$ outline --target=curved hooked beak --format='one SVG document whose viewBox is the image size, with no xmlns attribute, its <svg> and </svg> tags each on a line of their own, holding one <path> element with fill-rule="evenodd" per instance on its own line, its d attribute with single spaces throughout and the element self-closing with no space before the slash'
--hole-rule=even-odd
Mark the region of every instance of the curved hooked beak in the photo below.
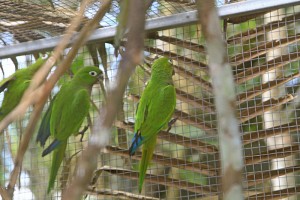
<svg viewBox="0 0 300 200">
<path fill-rule="evenodd" d="M 101 74 L 98 75 L 97 78 L 99 81 L 103 81 L 104 77 L 102 72 Z"/>
</svg>

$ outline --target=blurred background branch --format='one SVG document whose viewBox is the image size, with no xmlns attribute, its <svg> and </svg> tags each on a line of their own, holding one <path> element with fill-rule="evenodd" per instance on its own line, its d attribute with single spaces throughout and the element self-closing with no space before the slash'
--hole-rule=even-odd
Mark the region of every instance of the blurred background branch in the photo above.
<svg viewBox="0 0 300 200">
<path fill-rule="evenodd" d="M 224 200 L 240 200 L 244 199 L 242 184 L 243 158 L 242 144 L 240 134 L 238 127 L 238 121 L 236 115 L 236 101 L 235 86 L 231 67 L 227 59 L 227 53 L 225 48 L 225 44 L 220 26 L 219 19 L 214 1 L 206 1 L 198 0 L 197 5 L 200 23 L 202 27 L 202 30 L 206 40 L 210 75 L 212 79 L 213 90 L 215 97 L 215 101 L 218 123 L 219 144 L 220 148 L 222 172 L 222 191 L 220 195 L 224 194 Z"/>
</svg>

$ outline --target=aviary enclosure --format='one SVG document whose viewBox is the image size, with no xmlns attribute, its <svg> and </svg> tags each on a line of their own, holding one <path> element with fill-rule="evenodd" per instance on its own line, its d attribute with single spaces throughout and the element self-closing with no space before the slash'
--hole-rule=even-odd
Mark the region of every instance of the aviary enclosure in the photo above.
<svg viewBox="0 0 300 200">
<path fill-rule="evenodd" d="M 64 160 L 56 180 L 54 189 L 47 195 L 47 187 L 52 156 L 41 157 L 43 149 L 36 143 L 35 139 L 40 122 L 52 98 L 59 90 L 62 83 L 69 80 L 68 72 L 59 79 L 43 108 L 33 96 L 24 116 L 15 119 L 6 129 L 1 121 L 0 128 L 5 128 L 0 137 L 0 193 L 3 199 L 57 199 L 61 199 L 68 186 L 81 189 L 73 191 L 72 195 L 78 192 L 86 199 L 222 199 L 227 184 L 232 184 L 231 179 L 221 181 L 225 172 L 221 170 L 222 159 L 220 145 L 227 145 L 224 141 L 219 140 L 216 100 L 212 78 L 213 70 L 209 71 L 208 63 L 218 59 L 218 55 L 210 54 L 206 47 L 209 43 L 204 36 L 205 27 L 200 25 L 197 15 L 197 4 L 191 0 L 163 0 L 145 1 L 146 13 L 145 39 L 143 45 L 132 43 L 132 38 L 140 39 L 139 35 L 130 35 L 130 31 L 138 33 L 132 20 L 135 13 L 120 13 L 121 1 L 23 0 L 18 1 L 0 0 L 0 64 L 2 77 L 7 77 L 15 71 L 28 66 L 36 60 L 40 53 L 52 52 L 56 57 L 55 67 L 60 67 L 65 64 L 74 68 L 91 65 L 97 66 L 105 72 L 104 90 L 97 83 L 92 90 L 92 102 L 100 111 L 100 116 L 106 116 L 116 98 L 108 91 L 119 86 L 114 84 L 119 70 L 124 72 L 121 76 L 130 76 L 124 71 L 134 69 L 118 107 L 112 130 L 104 126 L 97 129 L 97 121 L 106 121 L 98 117 L 98 109 L 91 109 L 88 118 L 83 122 L 81 130 L 85 130 L 84 137 L 74 135 L 69 138 Z M 281 0 L 273 1 L 255 0 L 239 1 L 219 0 L 215 2 L 220 19 L 218 24 L 221 30 L 227 56 L 225 60 L 229 62 L 233 76 L 234 89 L 236 96 L 233 105 L 240 137 L 243 166 L 241 172 L 241 181 L 237 178 L 237 184 L 241 183 L 243 199 L 297 199 L 300 186 L 299 146 L 300 142 L 298 119 L 300 103 L 299 43 L 300 37 L 300 0 Z M 133 134 L 135 112 L 140 97 L 150 76 L 152 62 L 159 56 L 169 57 L 172 61 L 175 72 L 173 77 L 177 98 L 176 109 L 173 117 L 178 119 L 169 131 L 164 130 L 159 133 L 152 161 L 148 169 L 142 193 L 138 194 L 138 165 L 142 155 L 140 150 L 130 158 L 128 152 Z M 130 49 L 134 51 L 141 47 L 144 56 L 139 65 L 134 68 L 126 66 L 121 60 L 127 57 Z M 79 181 L 74 183 L 82 167 L 88 159 L 92 160 L 93 167 L 86 185 L 80 186 Z M 123 25 L 123 34 L 115 36 L 117 24 Z M 44 109 L 34 123 L 34 110 Z M 88 155 L 83 152 L 93 145 L 98 147 Z M 82 46 L 75 42 L 86 37 L 87 43 Z M 103 132 L 104 136 L 92 136 L 93 131 Z M 142 15 L 137 12 L 136 21 L 140 20 Z M 53 67 L 48 78 L 56 73 Z M 91 142 L 93 138 L 103 146 Z M 235 155 L 235 151 L 224 153 Z M 76 36 L 72 35 L 76 32 L 81 32 Z M 106 110 L 101 109 L 107 104 Z"/>
</svg>

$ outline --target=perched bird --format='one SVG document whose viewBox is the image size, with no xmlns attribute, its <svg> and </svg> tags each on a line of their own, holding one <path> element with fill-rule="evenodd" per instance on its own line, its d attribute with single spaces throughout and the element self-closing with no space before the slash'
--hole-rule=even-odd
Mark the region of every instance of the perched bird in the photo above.
<svg viewBox="0 0 300 200">
<path fill-rule="evenodd" d="M 67 144 L 68 138 L 73 134 L 78 133 L 81 125 L 88 114 L 90 106 L 90 96 L 92 87 L 97 81 L 101 81 L 103 78 L 103 73 L 99 68 L 92 66 L 84 67 L 77 71 L 73 78 L 68 82 L 62 85 L 60 90 L 50 104 L 42 120 L 37 136 L 37 140 L 43 146 L 50 135 L 55 139 L 43 152 L 41 156 L 45 156 L 53 151 L 52 162 L 48 187 L 48 194 L 53 187 L 58 171 L 63 159 Z"/>
<path fill-rule="evenodd" d="M 142 158 L 139 165 L 139 193 L 141 193 L 142 188 L 148 164 L 152 158 L 153 153 L 156 143 L 157 133 L 161 130 L 166 128 L 169 126 L 169 122 L 173 114 L 176 104 L 176 95 L 175 88 L 173 84 L 172 76 L 174 73 L 172 66 L 168 59 L 164 57 L 158 59 L 153 63 L 151 77 L 141 97 L 137 110 L 135 120 L 135 125 L 134 130 L 135 134 L 132 140 L 131 148 L 130 146 L 129 151 L 129 155 L 132 156 L 135 152 L 139 146 L 143 145 L 142 152 Z"/>
<path fill-rule="evenodd" d="M 26 68 L 18 70 L 13 74 L 7 78 L 3 79 L 0 83 L 0 92 L 3 92 L 5 89 L 4 96 L 0 110 L 0 121 L 2 121 L 5 117 L 8 114 L 17 106 L 21 99 L 26 89 L 29 87 L 31 79 L 36 72 L 44 63 L 46 59 L 41 58 L 37 59 L 35 63 Z"/>
</svg>

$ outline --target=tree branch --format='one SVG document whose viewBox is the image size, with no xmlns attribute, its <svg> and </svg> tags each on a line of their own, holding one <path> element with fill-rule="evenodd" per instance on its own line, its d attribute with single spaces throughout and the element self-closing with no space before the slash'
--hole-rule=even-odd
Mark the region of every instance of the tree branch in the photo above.
<svg viewBox="0 0 300 200">
<path fill-rule="evenodd" d="M 31 104 L 35 104 L 34 109 L 30 117 L 28 125 L 26 128 L 25 132 L 18 150 L 13 171 L 11 172 L 10 179 L 7 189 L 9 193 L 12 197 L 17 178 L 20 172 L 21 168 L 20 168 L 31 137 L 34 131 L 35 126 L 40 116 L 43 107 L 51 91 L 62 74 L 68 69 L 72 62 L 79 48 L 83 45 L 85 41 L 96 27 L 100 21 L 103 17 L 110 5 L 110 1 L 107 1 L 91 21 L 85 25 L 80 33 L 74 42 L 71 49 L 66 57 L 59 65 L 51 76 L 47 82 L 40 86 L 37 84 L 43 82 L 43 77 L 45 78 L 48 73 L 48 69 L 51 70 L 51 64 L 53 65 L 58 57 L 63 51 L 67 47 L 68 41 L 63 41 L 64 45 L 57 47 L 49 60 L 46 63 L 37 73 L 34 77 L 29 88 L 25 93 L 21 101 L 17 107 L 7 116 L 7 121 L 1 121 L 0 126 L 1 128 L 5 128 L 10 120 L 14 120 L 17 116 L 23 115 L 26 110 Z M 73 35 L 73 31 L 77 29 L 77 25 L 79 25 L 86 7 L 90 0 L 83 1 L 83 3 L 79 13 L 80 17 L 76 17 L 73 22 L 74 22 L 75 26 L 71 25 L 67 32 L 71 35 L 64 36 L 68 39 L 71 39 Z"/>
<path fill-rule="evenodd" d="M 221 158 L 221 162 L 223 174 L 222 181 L 222 187 L 225 200 L 239 199 L 243 199 L 242 182 L 243 159 L 242 144 L 238 127 L 238 121 L 235 115 L 236 109 L 236 97 L 234 89 L 235 89 L 231 67 L 228 62 L 225 48 L 225 44 L 222 38 L 222 34 L 216 8 L 215 9 L 214 1 L 208 1 L 198 0 L 197 5 L 200 22 L 202 26 L 203 33 L 206 39 L 208 56 L 209 56 L 209 69 L 212 80 L 213 90 L 215 98 L 216 109 L 218 120 L 218 127 L 219 139 Z"/>
<path fill-rule="evenodd" d="M 145 2 L 138 0 L 131 0 L 129 5 L 128 22 L 127 27 L 129 31 L 128 36 L 128 41 L 125 46 L 126 50 L 119 66 L 116 80 L 112 84 L 107 93 L 107 101 L 101 110 L 100 114 L 96 119 L 93 128 L 92 134 L 89 140 L 89 143 L 87 147 L 83 152 L 81 159 L 79 161 L 79 165 L 74 178 L 70 185 L 63 193 L 62 199 L 79 200 L 90 181 L 93 173 L 97 166 L 97 156 L 102 148 L 104 148 L 109 142 L 110 131 L 118 110 L 118 106 L 122 100 L 128 80 L 135 68 L 142 60 L 144 41 L 145 11 Z"/>
</svg>

